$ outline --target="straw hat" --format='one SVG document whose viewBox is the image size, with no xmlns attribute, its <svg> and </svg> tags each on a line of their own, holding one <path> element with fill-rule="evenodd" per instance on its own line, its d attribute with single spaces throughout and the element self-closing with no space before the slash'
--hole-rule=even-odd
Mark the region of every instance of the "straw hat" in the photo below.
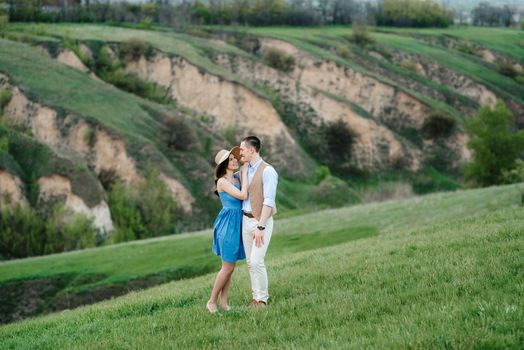
<svg viewBox="0 0 524 350">
<path fill-rule="evenodd" d="M 223 149 L 219 151 L 215 157 L 215 162 L 217 166 L 229 158 L 230 154 L 233 154 L 235 158 L 236 158 L 239 162 L 241 158 L 240 155 L 240 147 L 236 146 L 229 151 L 224 149 Z"/>
</svg>

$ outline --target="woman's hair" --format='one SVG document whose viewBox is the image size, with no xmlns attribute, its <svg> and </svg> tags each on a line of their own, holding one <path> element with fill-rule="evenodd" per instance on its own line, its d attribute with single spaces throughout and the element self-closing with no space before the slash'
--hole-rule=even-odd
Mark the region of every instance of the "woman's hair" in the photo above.
<svg viewBox="0 0 524 350">
<path fill-rule="evenodd" d="M 222 162 L 218 165 L 217 166 L 215 170 L 215 189 L 214 193 L 218 196 L 219 196 L 218 192 L 217 188 L 216 190 L 218 180 L 226 174 L 229 163 L 229 156 L 227 159 Z"/>
</svg>

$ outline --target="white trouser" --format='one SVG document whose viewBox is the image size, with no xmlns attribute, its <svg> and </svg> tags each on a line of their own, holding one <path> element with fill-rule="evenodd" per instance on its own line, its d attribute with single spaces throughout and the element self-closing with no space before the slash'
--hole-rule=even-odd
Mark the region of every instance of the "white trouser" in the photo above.
<svg viewBox="0 0 524 350">
<path fill-rule="evenodd" d="M 258 219 L 243 216 L 242 236 L 244 248 L 246 255 L 246 262 L 249 270 L 251 282 L 253 298 L 258 301 L 263 301 L 267 303 L 269 297 L 268 288 L 268 278 L 264 260 L 272 234 L 273 228 L 273 218 L 269 218 L 266 223 L 266 227 L 264 231 L 263 241 L 263 245 L 257 248 L 254 243 L 254 232 L 258 223 Z"/>
</svg>

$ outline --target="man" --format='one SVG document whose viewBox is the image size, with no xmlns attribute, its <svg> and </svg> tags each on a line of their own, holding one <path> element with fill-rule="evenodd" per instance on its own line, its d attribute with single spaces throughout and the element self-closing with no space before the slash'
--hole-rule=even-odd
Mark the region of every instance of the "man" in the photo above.
<svg viewBox="0 0 524 350">
<path fill-rule="evenodd" d="M 268 279 L 264 260 L 270 241 L 273 229 L 273 216 L 276 212 L 276 205 L 275 200 L 278 181 L 278 174 L 272 166 L 263 161 L 260 155 L 261 141 L 255 136 L 248 136 L 241 141 L 240 148 L 241 160 L 248 168 L 248 181 L 249 185 L 248 196 L 243 202 L 243 214 L 242 235 L 244 248 L 246 255 L 246 260 L 250 275 L 253 298 L 249 305 L 253 307 L 263 307 L 267 305 L 269 296 L 268 289 Z"/>
</svg>

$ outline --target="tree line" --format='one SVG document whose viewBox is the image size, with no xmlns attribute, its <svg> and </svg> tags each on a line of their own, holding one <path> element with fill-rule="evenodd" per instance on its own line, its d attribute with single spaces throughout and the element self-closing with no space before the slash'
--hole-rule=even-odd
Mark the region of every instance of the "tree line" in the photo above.
<svg viewBox="0 0 524 350">
<path fill-rule="evenodd" d="M 188 24 L 263 25 L 286 25 L 301 26 L 349 24 L 354 23 L 377 24 L 397 26 L 438 27 L 445 27 L 453 23 L 453 13 L 442 6 L 435 0 L 382 0 L 378 3 L 364 2 L 352 0 L 189 0 L 182 1 L 162 0 L 153 0 L 143 3 L 113 2 L 109 0 L 40 0 L 0 0 L 0 6 L 9 16 L 10 21 L 69 22 L 121 22 L 142 23 L 146 26 L 156 24 L 175 26 Z"/>
<path fill-rule="evenodd" d="M 488 2 L 482 2 L 475 7 L 472 11 L 472 24 L 479 26 L 502 26 L 509 27 L 515 25 L 516 17 L 518 13 L 518 9 L 514 6 L 508 5 L 499 6 L 493 5 Z"/>
</svg>

